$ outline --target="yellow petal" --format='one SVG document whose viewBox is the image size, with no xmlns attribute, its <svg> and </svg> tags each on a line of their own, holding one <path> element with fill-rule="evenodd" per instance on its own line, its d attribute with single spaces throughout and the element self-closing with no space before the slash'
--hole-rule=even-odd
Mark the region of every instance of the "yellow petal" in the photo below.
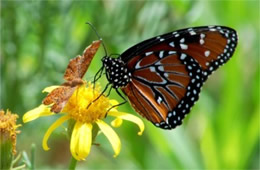
<svg viewBox="0 0 260 170">
<path fill-rule="evenodd" d="M 42 90 L 42 93 L 46 92 L 49 93 L 53 90 L 61 86 L 48 86 L 50 87 L 46 87 L 46 88 Z"/>
<path fill-rule="evenodd" d="M 64 115 L 66 116 L 63 116 L 56 120 L 49 128 L 45 134 L 42 142 L 42 146 L 44 150 L 48 150 L 50 149 L 47 144 L 47 142 L 49 138 L 49 137 L 53 131 L 65 121 L 69 119 L 70 117 L 68 115 Z"/>
<path fill-rule="evenodd" d="M 111 110 L 109 111 L 117 111 L 117 107 L 114 107 L 115 106 L 119 104 L 120 103 L 116 100 L 112 99 L 113 100 L 109 100 L 109 102 L 111 105 L 111 107 L 107 108 Z M 113 108 L 111 109 L 112 106 Z"/>
<path fill-rule="evenodd" d="M 119 104 L 120 103 L 116 100 L 112 99 L 113 100 L 109 100 L 109 101 L 112 106 L 115 105 Z"/>
<path fill-rule="evenodd" d="M 111 127 L 101 120 L 97 120 L 96 122 L 100 129 L 108 139 L 111 144 L 115 154 L 114 155 L 115 158 L 120 152 L 121 148 L 121 144 L 120 140 L 118 136 L 115 132 Z"/>
<path fill-rule="evenodd" d="M 142 134 L 144 130 L 144 124 L 142 120 L 136 116 L 134 116 L 134 115 L 122 112 L 113 111 L 109 111 L 111 112 L 108 112 L 108 115 L 112 116 L 126 120 L 130 121 L 138 125 L 140 130 L 138 133 L 138 135 L 142 135 Z"/>
<path fill-rule="evenodd" d="M 123 121 L 121 118 L 118 118 L 114 119 L 111 123 L 112 126 L 115 127 L 120 127 Z"/>
<path fill-rule="evenodd" d="M 41 104 L 40 106 L 36 108 L 25 113 L 23 117 L 23 122 L 26 123 L 30 121 L 34 120 L 42 116 L 49 116 L 55 114 L 51 112 L 49 107 L 45 105 Z"/>
<path fill-rule="evenodd" d="M 88 155 L 89 154 L 92 142 L 92 124 L 88 123 L 83 123 L 78 121 L 75 125 L 72 133 L 70 147 L 71 153 L 74 158 L 78 160 L 84 160 Z"/>
</svg>

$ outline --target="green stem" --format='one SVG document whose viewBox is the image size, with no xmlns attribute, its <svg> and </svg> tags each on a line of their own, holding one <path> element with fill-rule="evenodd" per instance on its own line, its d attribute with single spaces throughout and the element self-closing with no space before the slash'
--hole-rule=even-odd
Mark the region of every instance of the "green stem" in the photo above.
<svg viewBox="0 0 260 170">
<path fill-rule="evenodd" d="M 5 133 L 1 133 L 0 136 L 0 169 L 10 169 L 12 164 L 13 157 L 12 148 L 12 142 L 9 136 L 9 134 Z"/>
<path fill-rule="evenodd" d="M 14 165 L 17 164 L 17 163 L 20 159 L 22 155 L 20 152 L 17 157 L 14 158 L 16 159 L 13 159 L 11 166 L 12 169 L 14 169 Z"/>
<path fill-rule="evenodd" d="M 94 125 L 93 123 L 92 136 L 92 143 L 94 143 L 96 137 L 99 131 L 99 128 L 96 123 Z"/>
<path fill-rule="evenodd" d="M 74 120 L 70 119 L 68 125 L 68 136 L 70 140 L 71 138 L 71 137 L 75 123 L 76 123 Z M 72 155 L 71 158 L 69 166 L 69 170 L 75 170 L 77 163 L 77 161 Z"/>
<path fill-rule="evenodd" d="M 70 165 L 69 166 L 69 170 L 75 170 L 77 164 L 77 160 L 72 156 L 71 155 Z"/>
<path fill-rule="evenodd" d="M 23 165 L 10 169 L 12 170 L 19 170 L 26 169 L 26 164 L 23 164 Z"/>
<path fill-rule="evenodd" d="M 31 170 L 34 170 L 35 168 L 35 146 L 34 142 L 31 146 Z"/>
</svg>

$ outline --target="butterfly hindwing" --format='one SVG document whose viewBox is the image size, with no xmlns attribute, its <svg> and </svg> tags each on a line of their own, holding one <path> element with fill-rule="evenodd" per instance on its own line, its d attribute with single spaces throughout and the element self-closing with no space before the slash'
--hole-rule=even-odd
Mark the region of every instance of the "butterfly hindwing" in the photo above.
<svg viewBox="0 0 260 170">
<path fill-rule="evenodd" d="M 162 51 L 157 52 L 147 53 L 140 57 L 140 59 L 134 64 L 130 61 L 131 64 L 135 65 L 135 70 L 132 74 L 132 81 L 128 83 L 128 85 L 122 89 L 127 95 L 132 105 L 138 112 L 156 125 L 163 128 L 170 129 L 180 124 L 185 114 L 187 114 L 197 99 L 202 85 L 202 71 L 199 65 L 192 57 L 185 54 L 174 51 Z"/>
</svg>

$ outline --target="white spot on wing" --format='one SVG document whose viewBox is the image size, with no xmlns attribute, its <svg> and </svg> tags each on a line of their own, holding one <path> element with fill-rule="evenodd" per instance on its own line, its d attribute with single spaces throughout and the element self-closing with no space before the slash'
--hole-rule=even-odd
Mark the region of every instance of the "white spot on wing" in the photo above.
<svg viewBox="0 0 260 170">
<path fill-rule="evenodd" d="M 152 50 L 151 52 L 146 52 L 145 55 L 148 56 L 152 54 L 153 54 Z"/>
<path fill-rule="evenodd" d="M 155 67 L 150 67 L 150 71 L 153 72 L 155 72 Z"/>
<path fill-rule="evenodd" d="M 157 103 L 160 104 L 162 102 L 162 98 L 159 96 L 157 100 Z"/>
<path fill-rule="evenodd" d="M 184 44 L 180 44 L 181 49 L 186 50 L 188 49 L 188 45 Z"/>
<path fill-rule="evenodd" d="M 227 41 L 227 43 L 228 45 L 231 41 L 229 38 Z"/>
<path fill-rule="evenodd" d="M 154 64 L 156 65 L 161 65 L 163 64 L 159 61 Z"/>
<path fill-rule="evenodd" d="M 212 28 L 208 30 L 212 31 L 216 31 L 216 29 L 214 28 Z"/>
<path fill-rule="evenodd" d="M 200 36 L 202 39 L 205 38 L 205 34 L 201 33 L 203 34 L 200 34 Z"/>
<path fill-rule="evenodd" d="M 164 71 L 164 67 L 163 66 L 159 66 L 158 68 L 160 71 Z"/>
<path fill-rule="evenodd" d="M 159 56 L 161 59 L 163 56 L 164 51 L 160 51 Z"/>
<path fill-rule="evenodd" d="M 160 41 L 164 41 L 166 39 L 162 38 L 161 37 Z"/>
<path fill-rule="evenodd" d="M 185 54 L 181 54 L 180 59 L 183 60 L 188 56 Z"/>
<path fill-rule="evenodd" d="M 168 54 L 176 54 L 176 52 L 174 51 L 169 51 Z"/>
<path fill-rule="evenodd" d="M 207 51 L 206 50 L 204 54 L 207 58 L 210 54 L 210 51 L 208 50 Z"/>
<path fill-rule="evenodd" d="M 135 69 L 139 69 L 141 67 L 140 64 L 140 62 L 143 60 L 139 60 L 141 61 L 138 61 L 135 67 Z"/>
<path fill-rule="evenodd" d="M 189 32 L 191 36 L 192 35 L 196 35 L 196 32 L 192 30 L 192 31 Z"/>
<path fill-rule="evenodd" d="M 172 42 L 168 44 L 172 47 L 175 47 L 174 42 Z"/>
</svg>

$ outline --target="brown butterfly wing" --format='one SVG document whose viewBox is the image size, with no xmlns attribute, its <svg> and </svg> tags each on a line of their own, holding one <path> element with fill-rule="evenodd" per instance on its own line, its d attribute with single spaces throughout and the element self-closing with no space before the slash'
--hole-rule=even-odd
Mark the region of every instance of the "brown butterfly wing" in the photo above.
<svg viewBox="0 0 260 170">
<path fill-rule="evenodd" d="M 138 113 L 152 122 L 157 125 L 162 123 L 166 124 L 168 114 L 184 99 L 186 94 L 188 90 L 187 87 L 194 83 L 201 83 L 197 88 L 197 92 L 199 92 L 201 85 L 202 85 L 201 80 L 196 79 L 196 82 L 191 82 L 192 78 L 198 75 L 201 76 L 201 70 L 198 64 L 193 61 L 194 69 L 200 70 L 200 72 L 196 73 L 192 76 L 189 76 L 189 72 L 187 70 L 187 66 L 180 59 L 180 57 L 185 55 L 188 58 L 185 54 L 179 53 L 172 51 L 164 51 L 164 56 L 159 57 L 160 53 L 158 52 L 142 57 L 141 56 L 131 60 L 128 64 L 132 64 L 135 63 L 135 70 L 132 74 L 132 81 L 128 83 L 127 87 L 122 88 L 123 92 L 127 95 L 129 100 L 131 104 Z M 194 102 L 198 97 L 198 93 L 194 96 Z M 164 128 L 170 128 L 169 126 L 165 125 Z M 192 100 L 189 105 L 193 105 L 193 101 Z"/>
<path fill-rule="evenodd" d="M 89 66 L 101 43 L 101 40 L 97 40 L 97 41 L 92 42 L 92 44 L 85 49 L 82 56 L 79 55 L 75 58 L 71 59 L 68 65 L 64 75 L 64 79 L 68 81 L 71 81 L 78 78 L 82 78 L 86 72 Z"/>
<path fill-rule="evenodd" d="M 47 95 L 43 101 L 43 104 L 48 105 L 53 104 L 51 108 L 51 111 L 57 113 L 61 112 L 61 111 L 66 104 L 69 99 L 70 98 L 77 87 L 64 86 L 60 86 L 60 87 L 55 89 Z"/>
</svg>

